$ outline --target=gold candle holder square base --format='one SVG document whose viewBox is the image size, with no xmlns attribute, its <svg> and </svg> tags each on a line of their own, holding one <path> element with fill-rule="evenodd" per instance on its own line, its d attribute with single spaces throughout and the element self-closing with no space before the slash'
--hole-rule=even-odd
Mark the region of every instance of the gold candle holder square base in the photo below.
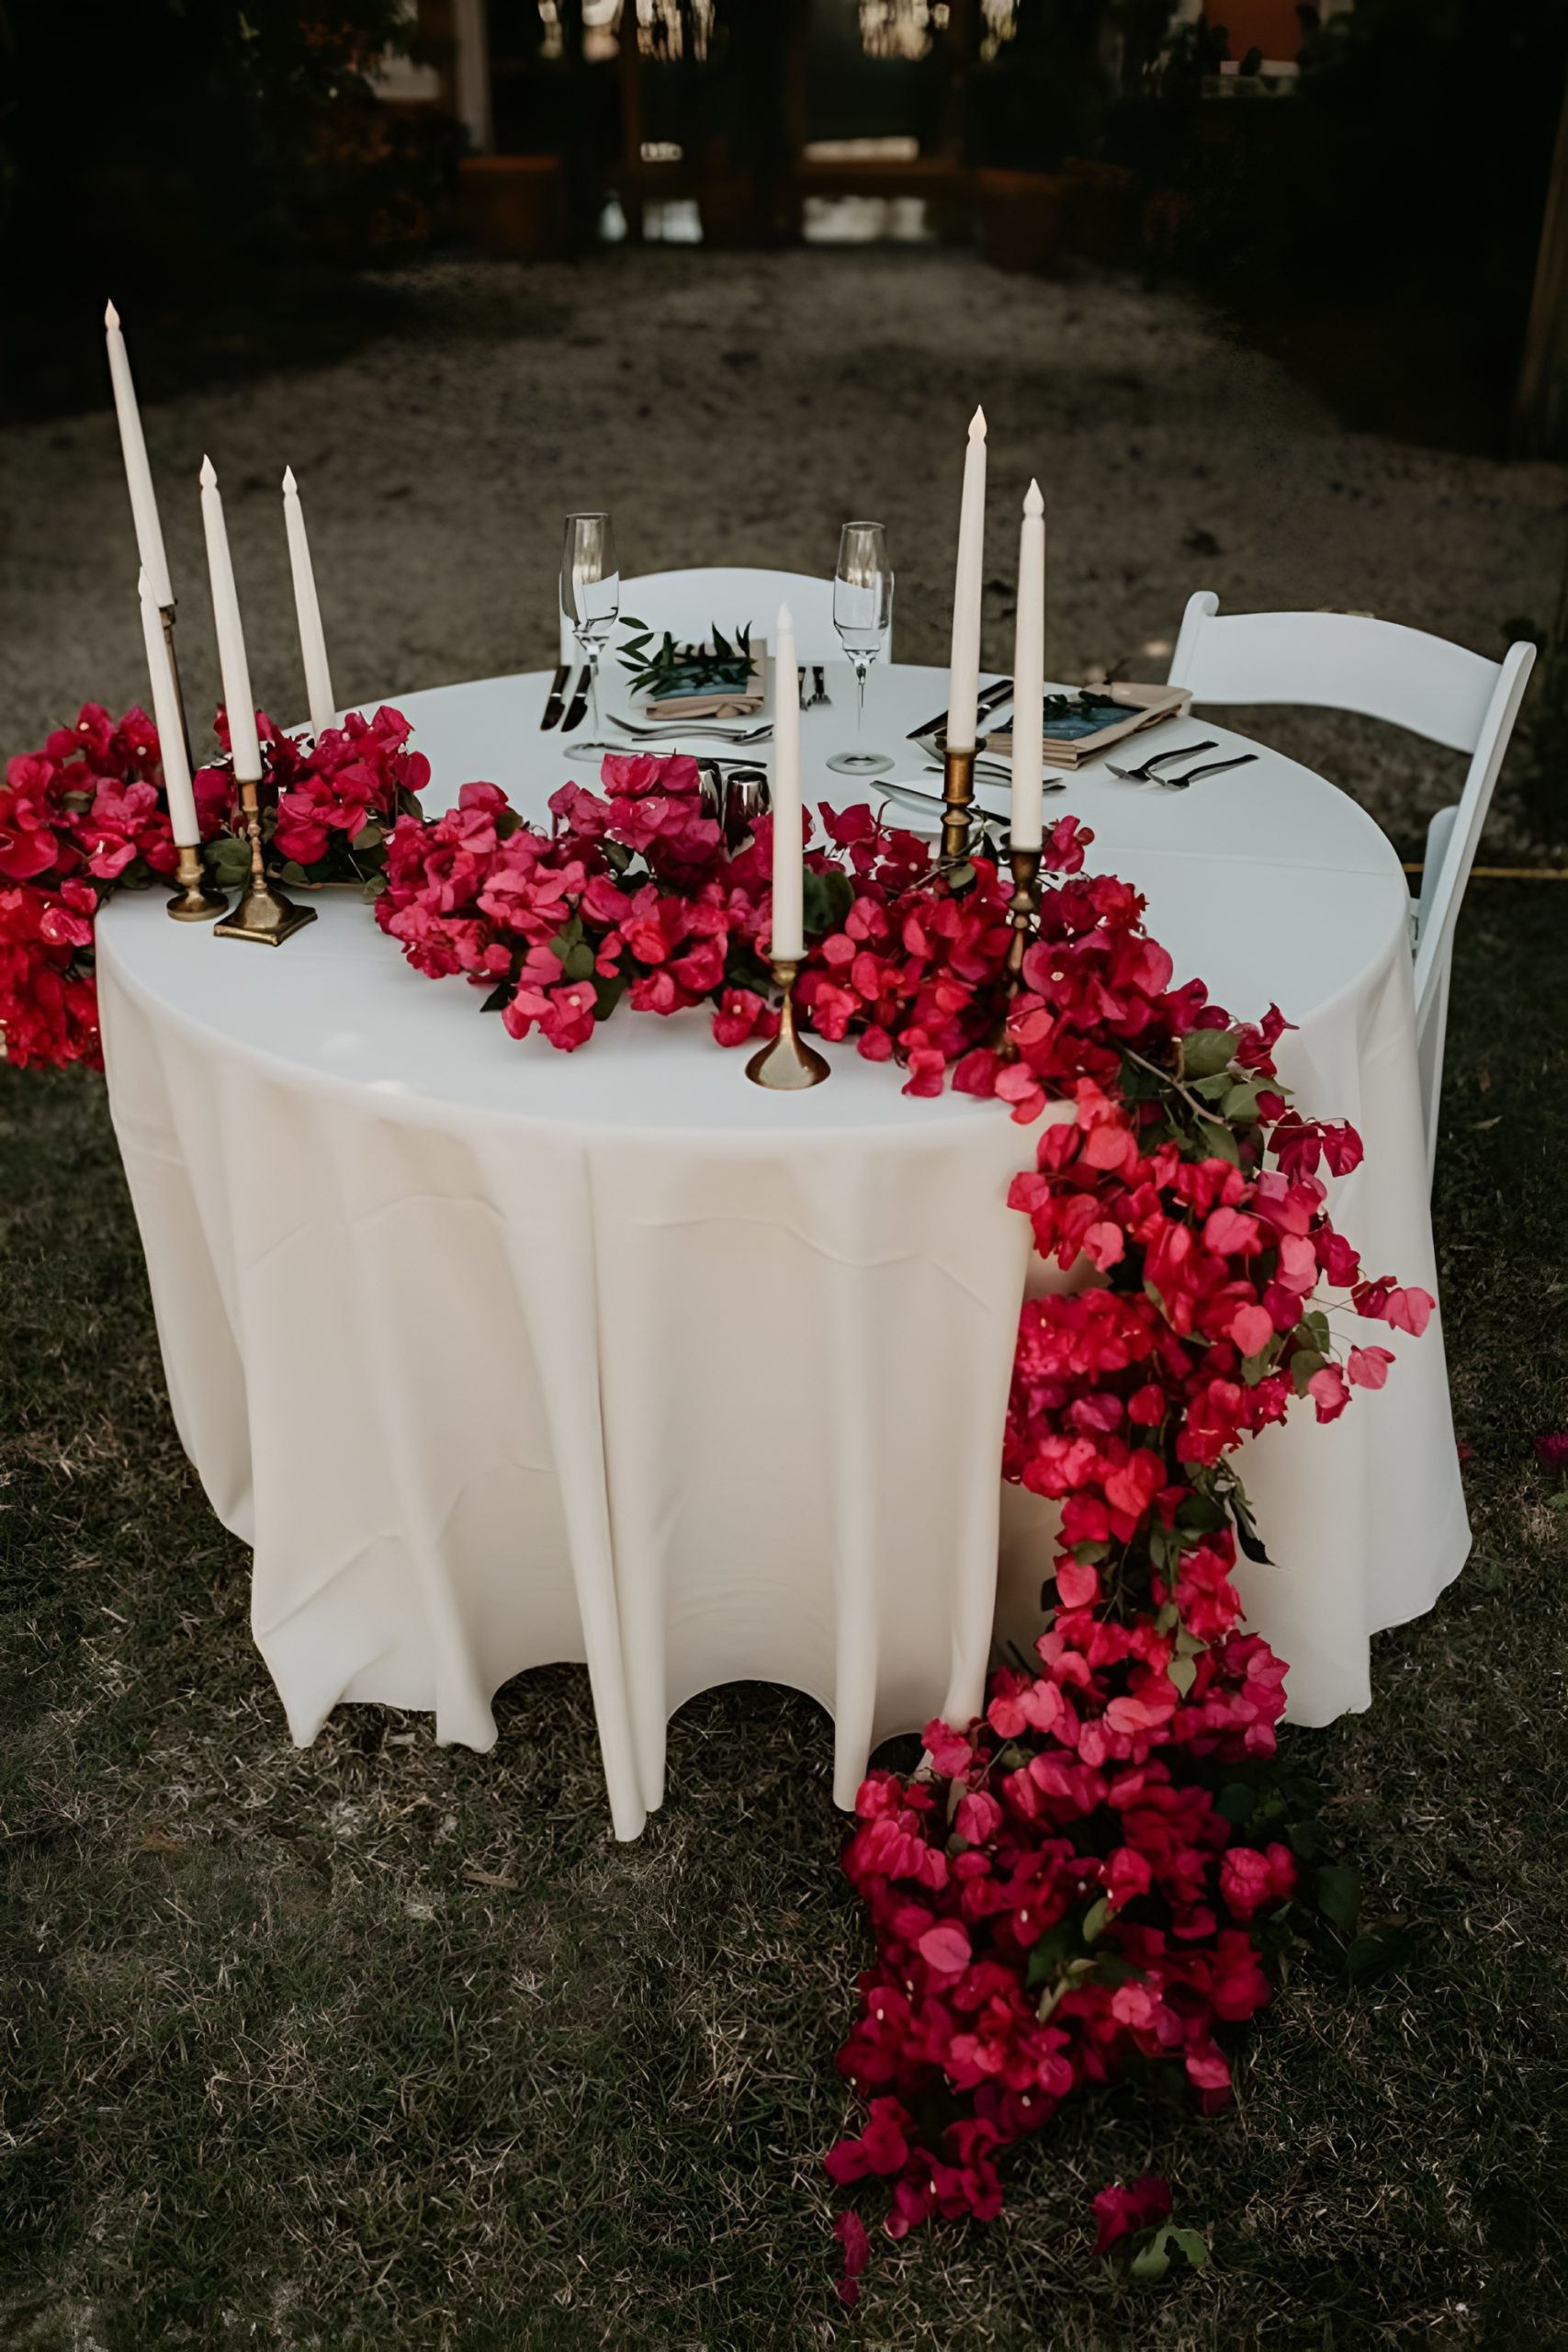
<svg viewBox="0 0 1568 2352">
<path fill-rule="evenodd" d="M 215 925 L 214 936 L 251 940 L 276 946 L 316 918 L 316 909 L 299 907 L 265 876 L 260 823 L 260 779 L 238 778 L 238 787 L 250 845 L 251 870 L 241 897 L 230 916 Z"/>
</svg>

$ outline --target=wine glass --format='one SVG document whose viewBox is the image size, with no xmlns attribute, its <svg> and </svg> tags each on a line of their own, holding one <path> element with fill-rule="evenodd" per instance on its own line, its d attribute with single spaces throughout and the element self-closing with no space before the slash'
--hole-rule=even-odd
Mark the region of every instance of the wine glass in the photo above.
<svg viewBox="0 0 1568 2352">
<path fill-rule="evenodd" d="M 883 645 L 891 623 L 894 577 L 887 557 L 886 526 L 878 522 L 854 520 L 842 527 L 833 594 L 833 621 L 854 673 L 857 689 L 855 749 L 832 755 L 826 763 L 831 771 L 852 775 L 869 775 L 885 771 L 894 763 L 890 758 L 863 749 L 862 742 L 866 674 Z"/>
<path fill-rule="evenodd" d="M 597 739 L 601 732 L 598 691 L 599 659 L 617 616 L 620 598 L 620 579 L 611 516 L 604 512 L 570 514 L 566 520 L 560 575 L 560 605 L 588 670 L 592 736 Z"/>
</svg>

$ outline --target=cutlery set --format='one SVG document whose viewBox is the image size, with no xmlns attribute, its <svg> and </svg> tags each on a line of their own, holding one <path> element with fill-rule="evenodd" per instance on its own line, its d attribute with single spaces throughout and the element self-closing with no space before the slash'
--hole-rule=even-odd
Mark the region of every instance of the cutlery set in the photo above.
<svg viewBox="0 0 1568 2352">
<path fill-rule="evenodd" d="M 572 665 L 561 662 L 555 669 L 549 692 L 539 724 L 541 731 L 549 731 L 560 726 L 567 733 L 581 723 L 588 708 L 589 671 L 587 663 L 582 664 L 569 693 L 569 682 L 571 678 Z"/>
<path fill-rule="evenodd" d="M 766 718 L 739 726 L 712 721 L 638 721 L 607 713 L 608 724 L 632 741 L 651 743 L 670 739 L 700 738 L 745 747 L 771 738 L 773 722 Z M 559 729 L 567 737 L 581 723 L 588 707 L 588 669 L 584 664 L 572 684 L 570 664 L 562 663 L 556 668 L 539 724 L 541 732 Z M 807 709 L 830 704 L 823 665 L 800 665 L 797 673 L 801 708 Z M 562 746 L 569 755 L 590 752 L 607 752 L 626 749 L 625 741 L 572 741 Z"/>
<path fill-rule="evenodd" d="M 1122 782 L 1173 791 L 1184 790 L 1196 782 L 1253 762 L 1258 754 L 1249 752 L 1191 767 L 1177 776 L 1160 773 L 1168 764 L 1218 748 L 1217 739 L 1206 739 L 1155 753 L 1133 768 L 1106 762 L 1107 773 Z M 639 721 L 613 716 L 609 721 L 624 740 L 650 743 L 671 739 L 699 738 L 742 747 L 760 743 L 773 736 L 773 721 L 766 718 L 736 727 L 710 721 Z M 588 707 L 589 672 L 586 663 L 573 675 L 571 663 L 557 665 L 539 724 L 542 732 L 558 729 L 568 737 L 581 723 Z M 829 704 L 823 665 L 802 665 L 796 673 L 802 709 Z M 931 765 L 941 768 L 942 754 L 931 740 L 946 724 L 943 711 L 911 731 L 908 741 L 919 742 Z M 1011 696 L 1011 679 L 999 679 L 982 691 L 976 706 L 981 719 L 995 713 Z M 976 761 L 976 779 L 1005 783 L 1010 779 L 1010 764 L 999 755 L 987 757 L 982 750 Z M 888 788 L 896 797 L 940 809 L 943 805 L 941 796 L 901 784 Z M 627 747 L 621 741 L 573 741 L 562 747 L 570 753 L 615 752 Z M 1065 779 L 1048 777 L 1043 788 L 1048 793 L 1065 790 Z M 978 813 L 1006 822 L 1001 813 L 978 808 Z"/>
</svg>

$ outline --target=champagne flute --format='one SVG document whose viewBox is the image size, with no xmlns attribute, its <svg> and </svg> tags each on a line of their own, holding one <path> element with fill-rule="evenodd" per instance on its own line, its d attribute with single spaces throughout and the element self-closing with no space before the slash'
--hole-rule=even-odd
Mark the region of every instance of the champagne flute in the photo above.
<svg viewBox="0 0 1568 2352">
<path fill-rule="evenodd" d="M 602 732 L 598 696 L 599 659 L 617 616 L 620 598 L 620 579 L 611 516 L 604 512 L 570 514 L 566 520 L 560 577 L 560 605 L 589 673 L 591 733 L 596 740 Z"/>
<path fill-rule="evenodd" d="M 833 595 L 833 620 L 854 673 L 857 689 L 855 748 L 831 756 L 826 763 L 832 772 L 866 775 L 885 771 L 894 764 L 889 757 L 864 750 L 862 741 L 866 676 L 869 667 L 882 649 L 891 624 L 894 576 L 888 560 L 885 526 L 877 522 L 854 520 L 842 527 Z"/>
</svg>

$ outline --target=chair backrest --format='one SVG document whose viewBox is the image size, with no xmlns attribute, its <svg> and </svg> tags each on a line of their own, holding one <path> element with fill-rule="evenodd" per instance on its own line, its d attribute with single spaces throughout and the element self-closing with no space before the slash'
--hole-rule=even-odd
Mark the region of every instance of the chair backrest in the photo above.
<svg viewBox="0 0 1568 2352">
<path fill-rule="evenodd" d="M 1500 664 L 1426 632 L 1370 616 L 1313 612 L 1220 616 L 1217 596 L 1201 591 L 1190 597 L 1170 669 L 1170 682 L 1188 687 L 1196 703 L 1311 705 L 1358 713 L 1395 723 L 1429 741 L 1472 754 L 1465 783 L 1450 823 L 1435 845 L 1443 853 L 1440 869 L 1424 878 L 1416 969 L 1417 1024 L 1422 1027 L 1440 1001 L 1458 910 L 1534 657 L 1533 646 L 1517 642 Z"/>
<path fill-rule="evenodd" d="M 795 626 L 798 659 L 814 663 L 841 660 L 844 652 L 832 622 L 832 582 L 806 575 L 756 568 L 711 567 L 665 571 L 621 581 L 620 610 L 647 623 L 659 635 L 667 630 L 680 642 L 705 642 L 715 624 L 728 636 L 734 627 L 750 624 L 753 637 L 773 646 L 779 605 L 788 605 Z M 561 619 L 560 661 L 575 658 L 575 643 L 564 614 Z M 613 642 L 619 643 L 622 633 L 618 626 Z"/>
</svg>

